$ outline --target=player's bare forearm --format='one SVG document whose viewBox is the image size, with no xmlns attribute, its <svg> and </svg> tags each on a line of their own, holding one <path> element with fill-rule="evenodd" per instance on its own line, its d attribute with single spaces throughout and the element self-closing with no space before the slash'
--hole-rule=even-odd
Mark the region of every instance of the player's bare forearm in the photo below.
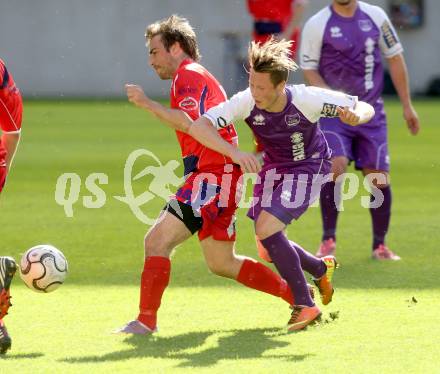
<svg viewBox="0 0 440 374">
<path fill-rule="evenodd" d="M 249 153 L 243 152 L 223 139 L 219 134 L 217 130 L 208 119 L 203 116 L 193 122 L 189 129 L 188 134 L 202 144 L 211 149 L 229 157 L 237 164 L 241 167 L 243 171 L 253 173 L 258 172 L 261 168 L 260 164 L 255 155 Z"/>
<path fill-rule="evenodd" d="M 8 170 L 10 168 L 16 151 L 17 149 L 20 138 L 20 133 L 3 133 L 1 137 L 1 143 L 3 147 L 6 151 L 6 157 L 5 159 Z"/>
<path fill-rule="evenodd" d="M 226 141 L 219 135 L 217 130 L 206 117 L 201 117 L 194 122 L 193 122 L 189 129 L 188 134 L 205 146 L 231 158 L 232 153 L 237 149 L 235 147 Z"/>
<path fill-rule="evenodd" d="M 286 27 L 285 30 L 280 36 L 282 38 L 289 40 L 295 29 L 296 28 L 300 25 L 305 9 L 305 5 L 302 3 L 298 3 L 294 0 L 292 8 L 293 16 L 290 22 Z"/>
<path fill-rule="evenodd" d="M 168 108 L 161 104 L 152 100 L 147 110 L 148 110 L 152 113 L 168 126 L 174 129 L 187 133 L 192 123 L 192 119 L 183 111 L 178 109 L 174 109 Z"/>
<path fill-rule="evenodd" d="M 412 135 L 416 135 L 420 129 L 420 125 L 417 113 L 412 104 L 410 91 L 408 74 L 406 64 L 402 54 L 398 55 L 388 59 L 389 68 L 391 77 L 403 107 L 403 115 L 407 124 L 407 126 Z"/>
<path fill-rule="evenodd" d="M 322 77 L 317 70 L 303 70 L 305 80 L 308 85 L 327 89 L 331 89 L 330 88 Z"/>
<path fill-rule="evenodd" d="M 146 110 L 153 114 L 169 127 L 183 132 L 187 132 L 192 122 L 191 118 L 184 112 L 180 110 L 168 108 L 146 96 L 143 90 L 140 86 L 131 84 L 126 84 L 125 87 L 127 94 L 128 100 L 139 108 Z"/>
<path fill-rule="evenodd" d="M 403 106 L 411 106 L 411 99 L 409 87 L 409 80 L 406 65 L 402 54 L 399 54 L 387 60 L 389 65 L 390 75 L 392 80 L 400 99 Z"/>
</svg>

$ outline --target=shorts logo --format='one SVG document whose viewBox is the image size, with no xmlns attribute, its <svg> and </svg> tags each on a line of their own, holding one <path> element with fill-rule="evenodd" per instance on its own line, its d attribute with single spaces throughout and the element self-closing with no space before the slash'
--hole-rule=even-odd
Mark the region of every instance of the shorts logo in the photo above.
<svg viewBox="0 0 440 374">
<path fill-rule="evenodd" d="M 258 126 L 265 125 L 265 119 L 263 115 L 262 114 L 258 114 L 253 117 L 253 123 L 251 123 L 255 126 Z"/>
<path fill-rule="evenodd" d="M 337 108 L 338 106 L 334 104 L 328 103 L 324 103 L 321 113 L 322 116 L 325 117 L 337 117 L 338 115 Z"/>
<path fill-rule="evenodd" d="M 365 20 L 360 20 L 358 21 L 359 27 L 363 32 L 368 32 L 372 30 L 372 24 L 370 20 L 368 19 L 363 19 Z"/>
<path fill-rule="evenodd" d="M 179 107 L 185 110 L 194 110 L 198 108 L 198 102 L 192 97 L 188 97 L 190 96 L 186 97 L 179 103 Z"/>
<path fill-rule="evenodd" d="M 291 196 L 291 191 L 288 191 L 286 190 L 282 192 L 281 196 L 281 200 L 283 200 L 287 202 L 290 202 Z"/>
<path fill-rule="evenodd" d="M 291 115 L 289 114 L 285 116 L 285 121 L 288 127 L 289 126 L 296 126 L 300 121 L 300 117 L 299 113 L 295 113 L 297 114 Z"/>
<path fill-rule="evenodd" d="M 335 26 L 330 28 L 331 36 L 333 38 L 339 38 L 343 36 L 341 30 L 338 26 Z"/>
</svg>

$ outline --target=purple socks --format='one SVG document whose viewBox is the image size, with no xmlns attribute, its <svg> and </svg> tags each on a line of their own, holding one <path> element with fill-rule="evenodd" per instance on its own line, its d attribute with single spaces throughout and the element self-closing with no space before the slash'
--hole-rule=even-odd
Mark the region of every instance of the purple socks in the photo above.
<svg viewBox="0 0 440 374">
<path fill-rule="evenodd" d="M 301 267 L 300 257 L 296 249 L 292 247 L 289 241 L 281 230 L 280 231 L 261 241 L 268 252 L 272 260 L 280 275 L 286 280 L 292 291 L 296 305 L 314 306 L 314 303 L 310 295 L 305 277 Z"/>
<path fill-rule="evenodd" d="M 336 227 L 338 215 L 337 204 L 339 204 L 340 189 L 340 185 L 337 186 L 337 191 L 335 191 L 335 182 L 328 182 L 322 186 L 320 197 L 320 203 L 323 226 L 323 236 L 322 240 L 327 240 L 331 238 L 335 240 L 336 236 Z"/>
<path fill-rule="evenodd" d="M 392 197 L 390 185 L 386 187 L 381 189 L 380 189 L 384 196 L 384 200 L 382 204 L 377 208 L 370 208 L 370 213 L 372 218 L 373 234 L 373 250 L 377 248 L 380 244 L 384 244 L 386 235 L 388 231 L 391 213 L 391 209 Z M 370 196 L 370 201 L 373 201 L 374 199 L 373 195 Z"/>
<path fill-rule="evenodd" d="M 290 240 L 289 241 L 290 245 L 295 249 L 300 259 L 300 263 L 303 270 L 307 271 L 310 274 L 317 279 L 322 277 L 326 272 L 327 268 L 323 260 L 313 255 L 304 249 L 298 244 Z"/>
</svg>

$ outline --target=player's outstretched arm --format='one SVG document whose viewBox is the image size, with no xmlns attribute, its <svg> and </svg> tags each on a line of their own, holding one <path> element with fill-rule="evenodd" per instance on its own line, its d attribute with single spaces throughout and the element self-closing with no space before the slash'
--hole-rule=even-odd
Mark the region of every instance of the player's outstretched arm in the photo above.
<svg viewBox="0 0 440 374">
<path fill-rule="evenodd" d="M 20 133 L 3 133 L 1 137 L 1 143 L 4 148 L 6 151 L 6 160 L 5 158 L 7 170 L 8 169 L 9 170 L 19 142 L 20 138 Z"/>
<path fill-rule="evenodd" d="M 374 117 L 375 111 L 373 107 L 369 104 L 362 101 L 358 101 L 353 109 L 347 107 L 341 108 L 343 107 L 337 107 L 338 114 L 341 121 L 349 125 L 354 126 L 359 125 L 365 123 L 369 121 Z"/>
<path fill-rule="evenodd" d="M 244 172 L 255 173 L 261 169 L 261 166 L 254 154 L 250 153 L 242 152 L 236 147 L 227 142 L 219 135 L 217 130 L 208 119 L 202 116 L 192 123 L 189 129 L 188 134 L 205 146 L 231 158 L 233 162 L 239 165 Z"/>
<path fill-rule="evenodd" d="M 183 132 L 187 132 L 193 120 L 184 112 L 178 109 L 174 109 L 168 108 L 146 96 L 143 90 L 140 86 L 131 84 L 126 84 L 125 87 L 129 101 L 138 107 L 148 111 L 157 117 L 169 127 Z"/>
</svg>

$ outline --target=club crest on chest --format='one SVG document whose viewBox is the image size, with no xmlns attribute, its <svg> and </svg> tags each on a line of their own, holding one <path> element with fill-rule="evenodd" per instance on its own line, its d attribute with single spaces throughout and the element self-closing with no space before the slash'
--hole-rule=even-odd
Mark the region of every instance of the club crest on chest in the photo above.
<svg viewBox="0 0 440 374">
<path fill-rule="evenodd" d="M 295 113 L 297 114 L 289 114 L 285 115 L 285 121 L 287 125 L 289 127 L 298 125 L 300 122 L 300 117 L 299 113 Z"/>
</svg>

